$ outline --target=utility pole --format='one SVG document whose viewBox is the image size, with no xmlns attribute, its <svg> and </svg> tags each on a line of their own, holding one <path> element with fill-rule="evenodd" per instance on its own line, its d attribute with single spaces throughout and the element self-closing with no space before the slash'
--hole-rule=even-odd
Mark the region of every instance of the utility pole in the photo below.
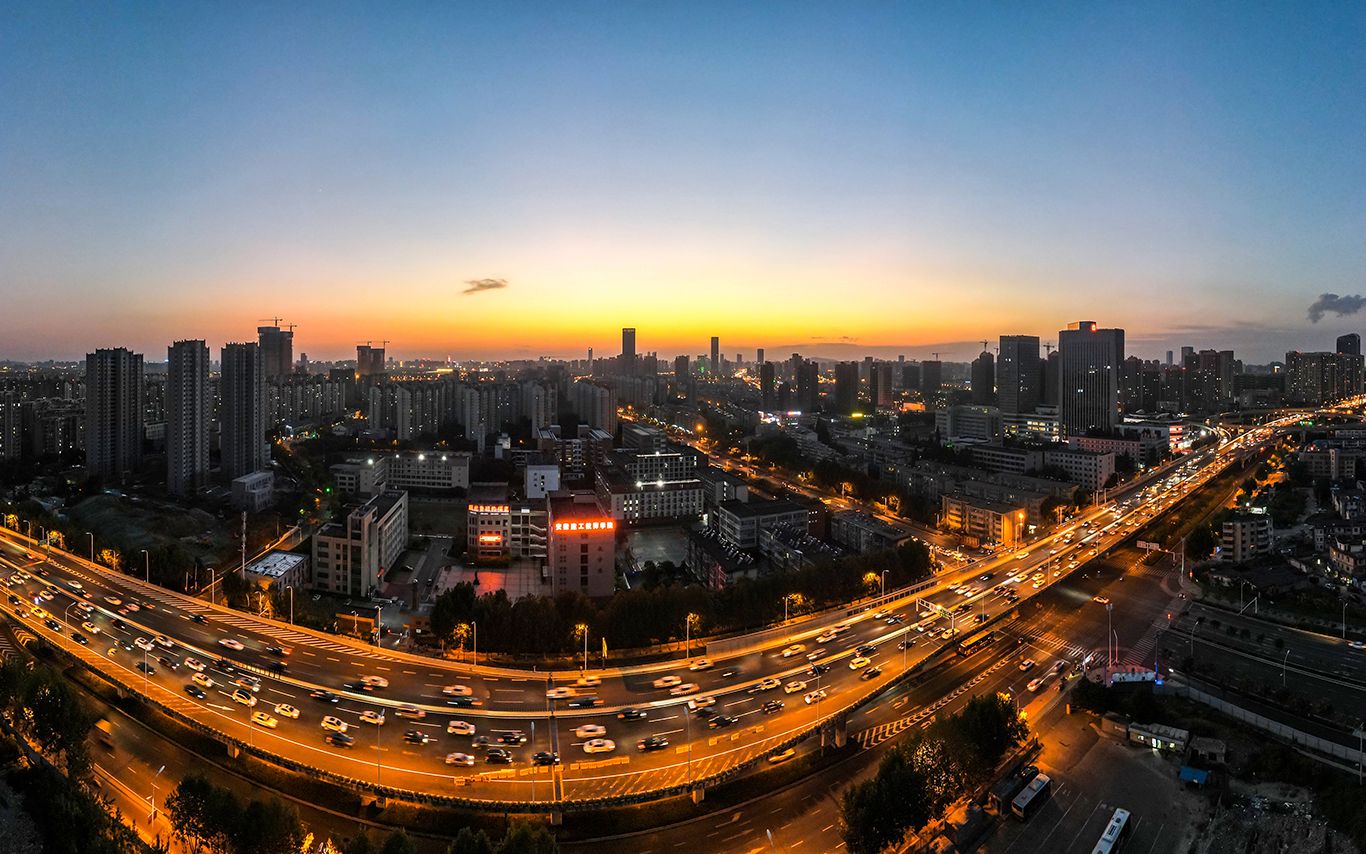
<svg viewBox="0 0 1366 854">
<path fill-rule="evenodd" d="M 246 538 L 246 528 L 247 514 L 245 510 L 241 514 L 241 541 L 240 545 L 241 553 L 240 576 L 245 581 Z"/>
</svg>

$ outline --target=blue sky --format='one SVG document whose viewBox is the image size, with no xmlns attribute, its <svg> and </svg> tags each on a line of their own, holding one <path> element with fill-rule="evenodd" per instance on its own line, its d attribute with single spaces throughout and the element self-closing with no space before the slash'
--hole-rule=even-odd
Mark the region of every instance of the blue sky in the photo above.
<svg viewBox="0 0 1366 854">
<path fill-rule="evenodd" d="M 1008 332 L 1054 333 L 1081 316 L 1128 328 L 1131 349 L 1146 356 L 1183 345 L 1233 347 L 1252 361 L 1329 345 L 1337 333 L 1366 326 L 1363 316 L 1305 320 L 1317 294 L 1366 291 L 1366 4 L 983 4 L 801 3 L 183 4 L 9 4 L 0 10 L 0 287 L 0 358 L 77 355 L 94 346 L 125 344 L 156 353 L 176 337 L 249 338 L 258 318 L 279 314 L 299 324 L 299 348 L 316 358 L 345 355 L 355 340 L 389 338 L 400 356 L 614 352 L 619 326 L 637 326 L 642 350 L 701 353 L 711 333 L 737 348 L 835 340 L 914 355 Z M 463 297 L 465 280 L 506 278 L 508 288 Z"/>
</svg>

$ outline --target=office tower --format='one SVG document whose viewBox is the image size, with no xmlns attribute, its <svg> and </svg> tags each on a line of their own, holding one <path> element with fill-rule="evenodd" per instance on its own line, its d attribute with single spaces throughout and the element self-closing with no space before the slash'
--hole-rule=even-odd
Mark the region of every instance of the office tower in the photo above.
<svg viewBox="0 0 1366 854">
<path fill-rule="evenodd" d="M 1361 336 L 1356 333 L 1350 333 L 1338 337 L 1336 343 L 1336 352 L 1340 354 L 1354 355 L 1358 356 L 1362 355 L 1361 346 Z"/>
<path fill-rule="evenodd" d="M 17 393 L 12 389 L 0 388 L 0 460 L 10 460 L 19 459 L 22 454 L 23 423 L 21 402 Z"/>
<path fill-rule="evenodd" d="M 796 404 L 800 412 L 811 413 L 816 410 L 819 399 L 819 370 L 816 362 L 803 360 L 797 368 Z"/>
<path fill-rule="evenodd" d="M 1056 349 L 1047 353 L 1046 358 L 1040 362 L 1040 401 L 1043 405 L 1057 407 L 1059 395 L 1059 354 Z"/>
<path fill-rule="evenodd" d="M 848 415 L 856 409 L 858 404 L 859 376 L 860 365 L 856 362 L 838 362 L 835 367 L 835 388 L 834 411 L 840 414 Z"/>
<path fill-rule="evenodd" d="M 268 459 L 263 410 L 263 390 L 261 356 L 258 345 L 254 343 L 228 343 L 221 349 L 220 382 L 220 434 L 221 468 L 224 479 L 230 481 L 266 468 Z"/>
<path fill-rule="evenodd" d="M 630 375 L 636 373 L 636 328 L 622 328 L 622 343 L 620 373 Z"/>
<path fill-rule="evenodd" d="M 1174 354 L 1172 350 L 1167 350 L 1166 353 L 1165 362 L 1166 366 L 1172 366 L 1173 362 Z"/>
<path fill-rule="evenodd" d="M 1020 335 L 1002 335 L 999 340 L 999 356 L 996 366 L 996 377 L 999 406 L 1003 413 L 1017 414 L 1034 412 L 1040 402 L 1041 365 L 1039 356 L 1040 342 L 1038 336 Z"/>
<path fill-rule="evenodd" d="M 1101 329 L 1094 321 L 1082 321 L 1071 324 L 1059 333 L 1059 425 L 1062 436 L 1085 436 L 1091 431 L 1110 433 L 1118 426 L 1120 419 L 1119 401 L 1120 373 L 1124 357 L 1124 333 L 1122 329 Z"/>
<path fill-rule="evenodd" d="M 1190 346 L 1183 346 L 1180 351 L 1180 363 L 1182 367 L 1190 368 L 1196 358 L 1194 348 Z"/>
<path fill-rule="evenodd" d="M 764 348 L 757 348 L 756 355 L 756 362 L 761 365 L 765 363 L 765 352 Z"/>
<path fill-rule="evenodd" d="M 942 387 L 942 363 L 937 360 L 927 360 L 921 362 L 921 391 L 923 396 L 927 398 L 938 394 Z"/>
<path fill-rule="evenodd" d="M 770 362 L 761 362 L 759 367 L 760 385 L 762 404 L 765 409 L 771 409 L 775 403 L 775 365 Z"/>
<path fill-rule="evenodd" d="M 918 390 L 921 386 L 921 374 L 920 365 L 913 362 L 902 364 L 901 383 L 902 390 Z"/>
<path fill-rule="evenodd" d="M 872 378 L 873 360 L 873 356 L 865 356 L 860 366 L 860 379 L 866 382 L 871 382 Z"/>
<path fill-rule="evenodd" d="M 992 353 L 983 350 L 971 365 L 971 399 L 974 404 L 986 406 L 994 404 L 996 400 L 995 385 L 996 364 Z"/>
<path fill-rule="evenodd" d="M 593 375 L 594 363 L 593 348 L 589 347 L 587 354 L 587 366 L 589 376 Z"/>
<path fill-rule="evenodd" d="M 869 396 L 874 409 L 889 409 L 892 405 L 892 387 L 893 373 L 892 364 L 885 362 L 874 362 L 870 370 Z"/>
<path fill-rule="evenodd" d="M 720 360 L 719 337 L 713 336 L 710 340 L 710 354 L 709 371 L 714 376 L 719 376 L 722 372 L 722 368 Z"/>
<path fill-rule="evenodd" d="M 141 460 L 143 432 L 143 357 L 124 348 L 102 349 L 86 356 L 86 443 L 87 466 L 91 474 L 122 480 L 135 470 Z"/>
<path fill-rule="evenodd" d="M 686 355 L 677 355 L 674 360 L 674 365 L 673 369 L 676 381 L 682 380 L 688 377 L 690 372 L 689 363 L 689 357 Z"/>
<path fill-rule="evenodd" d="M 357 376 L 362 379 L 383 374 L 385 370 L 385 347 L 374 347 L 366 343 L 365 345 L 357 345 Z"/>
<path fill-rule="evenodd" d="M 284 329 L 278 326 L 261 326 L 257 328 L 258 340 L 261 356 L 263 375 L 266 381 L 278 380 L 291 374 L 293 369 L 293 328 Z"/>
<path fill-rule="evenodd" d="M 203 340 L 181 340 L 168 347 L 166 402 L 166 431 L 167 487 L 170 494 L 181 495 L 191 494 L 205 486 L 209 469 L 209 454 L 212 405 L 212 395 L 209 383 L 209 349 Z"/>
</svg>

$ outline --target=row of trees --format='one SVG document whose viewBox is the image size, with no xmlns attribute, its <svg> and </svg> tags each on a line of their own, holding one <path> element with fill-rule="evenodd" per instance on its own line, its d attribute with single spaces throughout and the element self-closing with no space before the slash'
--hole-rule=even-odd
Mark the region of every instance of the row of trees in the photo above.
<svg viewBox="0 0 1366 854">
<path fill-rule="evenodd" d="M 571 653 L 583 646 L 582 626 L 586 626 L 596 648 L 604 637 L 611 649 L 632 648 L 682 640 L 689 615 L 695 615 L 690 629 L 693 636 L 757 628 L 783 617 L 785 599 L 789 616 L 833 606 L 879 591 L 885 570 L 887 590 L 929 576 L 932 557 L 924 545 L 914 541 L 893 551 L 831 561 L 793 572 L 742 580 L 721 590 L 711 590 L 699 585 L 668 585 L 619 592 L 601 606 L 574 591 L 554 597 L 528 596 L 512 602 L 502 590 L 479 596 L 472 584 L 462 583 L 444 592 L 434 604 L 430 623 L 435 640 L 447 646 L 472 646 L 473 626 L 477 624 L 479 649 L 512 653 Z"/>
<path fill-rule="evenodd" d="M 303 848 L 306 832 L 293 807 L 281 803 L 278 799 L 242 801 L 228 789 L 215 785 L 202 775 L 192 774 L 182 779 L 164 802 L 164 808 L 173 825 L 177 839 L 195 850 L 233 854 L 296 854 Z"/>
<path fill-rule="evenodd" d="M 876 775 L 870 780 L 850 786 L 844 793 L 840 805 L 841 832 L 851 854 L 874 854 L 901 840 L 907 831 L 917 831 L 935 819 L 971 787 L 988 779 L 1006 752 L 1022 742 L 1028 735 L 1027 727 L 1011 701 L 999 695 L 974 697 L 960 713 L 937 720 L 931 727 L 904 740 L 882 758 Z"/>
</svg>

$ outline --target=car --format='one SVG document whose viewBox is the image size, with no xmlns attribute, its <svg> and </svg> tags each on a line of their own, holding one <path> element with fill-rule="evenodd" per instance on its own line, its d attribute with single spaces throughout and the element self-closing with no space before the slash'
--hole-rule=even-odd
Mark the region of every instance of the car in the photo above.
<svg viewBox="0 0 1366 854">
<path fill-rule="evenodd" d="M 374 675 L 366 675 L 361 677 L 360 682 L 375 689 L 384 689 L 389 687 L 389 682 L 385 677 Z"/>
<path fill-rule="evenodd" d="M 442 687 L 442 695 L 449 697 L 463 697 L 472 695 L 472 690 L 469 686 L 460 684 L 453 684 Z"/>
<path fill-rule="evenodd" d="M 602 738 L 595 738 L 584 743 L 583 748 L 584 752 L 590 754 L 612 752 L 615 748 L 615 742 L 610 739 Z"/>
<path fill-rule="evenodd" d="M 1029 682 L 1027 686 L 1027 690 L 1032 693 L 1037 691 L 1044 685 L 1046 681 L 1044 677 L 1039 677 Z"/>
<path fill-rule="evenodd" d="M 596 696 L 577 696 L 568 700 L 567 704 L 569 708 L 592 708 L 602 704 L 602 700 Z"/>
<path fill-rule="evenodd" d="M 445 758 L 445 763 L 448 765 L 468 767 L 475 765 L 475 757 L 469 754 L 460 752 L 451 752 Z"/>
<path fill-rule="evenodd" d="M 811 677 L 813 677 L 824 674 L 829 672 L 831 668 L 831 664 L 821 663 L 812 663 L 807 669 L 806 674 Z"/>
<path fill-rule="evenodd" d="M 478 735 L 471 738 L 471 746 L 477 748 L 488 748 L 492 743 L 492 739 L 487 735 Z"/>
<path fill-rule="evenodd" d="M 452 720 L 448 722 L 446 730 L 448 734 L 463 736 L 473 736 L 476 731 L 476 727 L 472 724 L 466 721 L 460 720 Z"/>
<path fill-rule="evenodd" d="M 250 707 L 254 707 L 257 703 L 257 697 L 252 693 L 239 689 L 234 690 L 231 696 L 234 701 L 240 704 Z"/>
<path fill-rule="evenodd" d="M 265 651 L 270 654 L 279 657 L 288 657 L 292 652 L 291 648 L 278 645 L 269 645 L 265 647 Z"/>
<path fill-rule="evenodd" d="M 560 759 L 558 753 L 547 751 L 537 751 L 532 758 L 532 762 L 534 766 L 551 766 L 560 764 Z"/>
<path fill-rule="evenodd" d="M 232 684 L 250 691 L 254 693 L 259 693 L 261 686 L 260 680 L 253 676 L 244 674 L 236 677 L 232 680 Z"/>
<path fill-rule="evenodd" d="M 649 752 L 657 750 L 661 750 L 668 747 L 670 743 L 667 737 L 660 735 L 653 735 L 637 742 L 638 749 L 643 752 Z"/>
<path fill-rule="evenodd" d="M 715 697 L 711 696 L 700 696 L 688 700 L 687 705 L 689 709 L 695 711 L 715 705 L 716 701 Z"/>
<path fill-rule="evenodd" d="M 336 731 L 327 733 L 326 740 L 329 744 L 340 747 L 350 747 L 354 745 L 356 739 L 344 732 Z"/>
<path fill-rule="evenodd" d="M 766 714 L 771 714 L 780 711 L 784 708 L 784 702 L 777 698 L 766 701 L 762 706 L 762 711 Z"/>
<path fill-rule="evenodd" d="M 165 656 L 158 656 L 157 662 L 170 671 L 177 671 L 179 667 L 179 663 Z"/>
<path fill-rule="evenodd" d="M 806 646 L 802 644 L 793 644 L 783 650 L 781 654 L 782 658 L 790 658 L 806 651 Z"/>
<path fill-rule="evenodd" d="M 190 617 L 191 621 L 196 623 L 203 624 L 207 622 L 206 617 L 201 613 L 196 613 Z"/>
<path fill-rule="evenodd" d="M 881 675 L 882 671 L 880 667 L 874 666 L 864 670 L 860 677 L 861 680 L 871 680 Z"/>
<path fill-rule="evenodd" d="M 146 662 L 137 662 L 136 669 L 150 676 L 156 673 L 155 667 Z"/>
<path fill-rule="evenodd" d="M 916 640 L 913 638 L 908 638 L 901 641 L 899 641 L 896 648 L 899 650 L 906 650 L 912 648 L 916 645 Z"/>
<path fill-rule="evenodd" d="M 173 642 L 163 635 L 158 634 L 154 638 L 154 643 L 166 649 L 170 649 L 173 648 Z"/>
<path fill-rule="evenodd" d="M 485 762 L 489 764 L 513 764 L 513 759 L 511 753 L 505 749 L 499 748 L 489 748 L 485 755 Z"/>
<path fill-rule="evenodd" d="M 245 648 L 244 644 L 237 640 L 232 638 L 221 638 L 218 642 L 222 647 L 236 651 L 243 651 Z"/>
<path fill-rule="evenodd" d="M 1029 551 L 1020 551 L 1016 553 L 1015 557 L 1022 560 L 1029 557 Z"/>
<path fill-rule="evenodd" d="M 334 716 L 324 716 L 321 721 L 321 726 L 324 730 L 341 733 L 345 733 L 349 727 L 347 723 Z"/>
<path fill-rule="evenodd" d="M 883 610 L 875 610 L 871 616 L 872 619 L 877 620 L 882 619 L 887 616 L 887 612 Z"/>
<path fill-rule="evenodd" d="M 1108 605 L 1112 601 L 1107 597 L 1102 595 L 1098 595 L 1093 597 L 1093 601 L 1103 605 Z"/>
<path fill-rule="evenodd" d="M 602 681 L 601 677 L 596 675 L 584 675 L 575 680 L 576 687 L 596 687 L 601 685 Z"/>
<path fill-rule="evenodd" d="M 566 699 L 574 696 L 575 692 L 572 688 L 560 686 L 549 689 L 545 692 L 546 698 L 551 700 L 560 699 Z"/>
<path fill-rule="evenodd" d="M 1355 640 L 1348 643 L 1349 647 L 1355 649 L 1366 649 L 1366 642 Z"/>
<path fill-rule="evenodd" d="M 89 641 L 86 636 L 79 632 L 73 632 L 71 636 L 72 640 L 82 645 L 88 645 Z"/>
<path fill-rule="evenodd" d="M 779 764 L 787 761 L 795 756 L 795 748 L 788 748 L 784 750 L 769 756 L 767 761 L 771 764 Z"/>
<path fill-rule="evenodd" d="M 989 572 L 984 573 L 978 577 L 978 581 L 983 582 L 990 581 L 993 577 L 993 573 Z"/>
<path fill-rule="evenodd" d="M 335 704 L 339 702 L 340 698 L 339 696 L 329 691 L 318 689 L 310 692 L 309 697 L 322 702 Z"/>
<path fill-rule="evenodd" d="M 127 630 L 127 625 L 122 619 L 114 618 L 111 622 L 111 624 L 114 628 L 122 630 Z"/>
<path fill-rule="evenodd" d="M 362 681 L 354 681 L 343 683 L 342 687 L 347 690 L 359 693 L 375 693 L 376 687 Z"/>
<path fill-rule="evenodd" d="M 1031 658 L 1026 658 L 1019 664 L 1018 668 L 1020 672 L 1027 672 L 1036 666 L 1036 662 Z"/>
<path fill-rule="evenodd" d="M 404 732 L 404 741 L 408 743 L 424 745 L 434 741 L 434 736 L 426 732 L 413 729 Z"/>
<path fill-rule="evenodd" d="M 852 670 L 858 670 L 868 666 L 872 660 L 864 656 L 856 656 L 850 660 L 848 667 Z"/>
<path fill-rule="evenodd" d="M 139 637 L 134 642 L 134 646 L 145 651 L 151 651 L 155 648 L 151 641 L 144 637 Z"/>
<path fill-rule="evenodd" d="M 781 680 L 775 677 L 768 677 L 757 683 L 754 687 L 750 689 L 751 693 L 761 692 L 775 689 L 781 686 Z"/>
<path fill-rule="evenodd" d="M 709 707 L 697 709 L 695 712 L 696 717 L 703 720 L 707 720 L 715 716 L 719 713 L 717 709 Z"/>
<path fill-rule="evenodd" d="M 446 705 L 458 708 L 469 708 L 479 704 L 472 696 L 463 696 L 461 697 L 454 697 L 446 699 Z"/>
<path fill-rule="evenodd" d="M 601 737 L 606 735 L 606 727 L 596 724 L 581 724 L 574 731 L 576 737 L 581 738 L 588 738 Z"/>
<path fill-rule="evenodd" d="M 625 708 L 618 712 L 618 718 L 627 721 L 646 719 L 648 714 L 646 710 L 634 708 Z"/>
<path fill-rule="evenodd" d="M 1038 579 L 1033 582 L 1031 586 L 1035 589 L 1041 588 L 1044 585 L 1045 581 L 1044 579 Z"/>
<path fill-rule="evenodd" d="M 257 711 L 252 714 L 251 718 L 252 722 L 263 727 L 274 729 L 278 727 L 278 719 L 271 715 L 263 711 Z"/>
<path fill-rule="evenodd" d="M 366 709 L 361 712 L 359 716 L 359 720 L 364 723 L 368 723 L 376 726 L 380 726 L 384 724 L 386 719 L 384 712 L 371 709 Z"/>
<path fill-rule="evenodd" d="M 704 657 L 693 660 L 687 668 L 691 671 L 704 671 L 712 668 L 715 664 L 709 659 Z"/>
<path fill-rule="evenodd" d="M 676 675 L 667 675 L 656 678 L 652 683 L 652 686 L 657 689 L 670 688 L 678 685 L 682 683 L 682 678 Z"/>
<path fill-rule="evenodd" d="M 863 644 L 855 648 L 855 654 L 861 656 L 870 656 L 876 652 L 876 646 L 872 644 Z"/>
<path fill-rule="evenodd" d="M 798 693 L 804 690 L 806 686 L 806 682 L 799 680 L 794 680 L 783 686 L 784 693 L 789 694 Z"/>
<path fill-rule="evenodd" d="M 684 696 L 688 694 L 693 693 L 700 689 L 696 683 L 683 683 L 668 690 L 670 696 Z"/>
<path fill-rule="evenodd" d="M 206 699 L 207 695 L 205 691 L 200 687 L 192 683 L 189 683 L 184 686 L 185 693 L 197 699 L 202 700 Z"/>
<path fill-rule="evenodd" d="M 818 648 L 812 652 L 808 653 L 806 657 L 808 661 L 815 661 L 826 654 L 826 650 L 823 648 Z"/>
<path fill-rule="evenodd" d="M 816 642 L 823 644 L 832 642 L 837 637 L 833 631 L 827 631 L 817 636 Z"/>
<path fill-rule="evenodd" d="M 498 743 L 506 745 L 519 745 L 526 744 L 527 740 L 526 734 L 519 730 L 508 730 L 500 733 L 497 738 Z"/>
<path fill-rule="evenodd" d="M 418 720 L 426 719 L 426 711 L 410 704 L 399 705 L 395 710 L 396 716 L 407 719 Z"/>
<path fill-rule="evenodd" d="M 738 722 L 738 718 L 730 715 L 720 714 L 713 717 L 708 720 L 708 728 L 715 729 L 727 728 Z"/>
<path fill-rule="evenodd" d="M 128 611 L 133 612 L 137 612 L 141 610 L 142 606 L 136 602 L 130 600 L 126 602 L 124 607 L 128 609 Z"/>
<path fill-rule="evenodd" d="M 819 689 L 808 693 L 803 698 L 805 703 L 809 705 L 826 698 L 829 695 L 825 689 Z"/>
<path fill-rule="evenodd" d="M 104 601 L 111 607 L 117 608 L 123 604 L 122 600 L 120 598 L 112 596 L 105 596 Z"/>
</svg>

